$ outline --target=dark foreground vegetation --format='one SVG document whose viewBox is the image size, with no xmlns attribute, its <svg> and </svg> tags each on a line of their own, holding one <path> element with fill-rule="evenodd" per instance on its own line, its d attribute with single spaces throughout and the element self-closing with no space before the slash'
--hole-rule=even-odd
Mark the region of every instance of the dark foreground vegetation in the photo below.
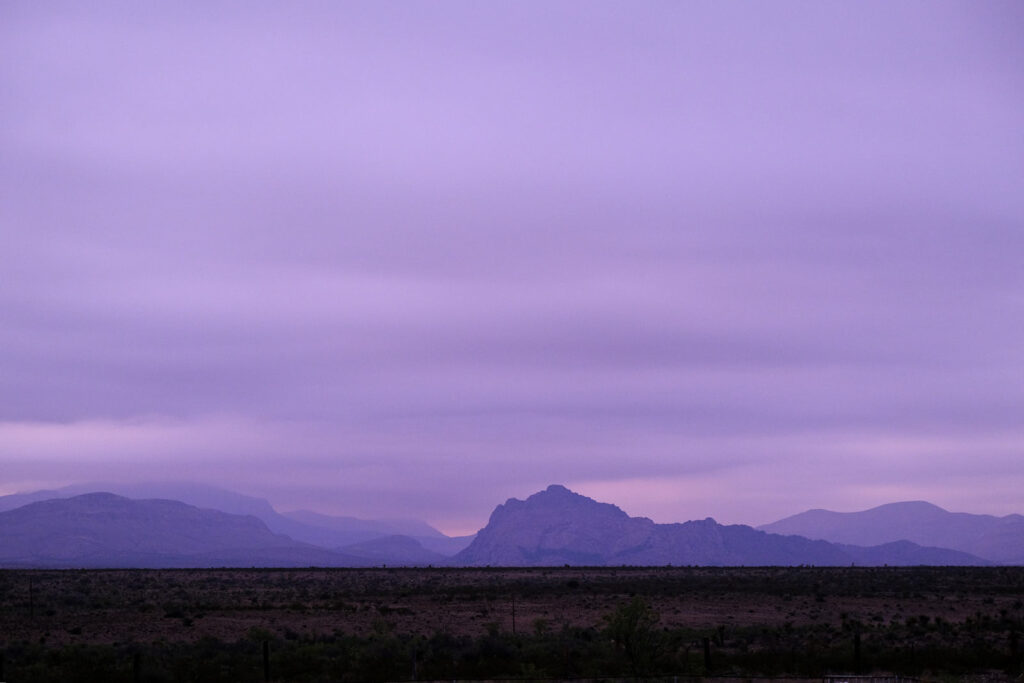
<svg viewBox="0 0 1024 683">
<path fill-rule="evenodd" d="M 1024 568 L 592 568 L 522 569 L 85 570 L 0 572 L 0 681 L 264 681 L 360 681 L 680 675 L 768 676 L 781 675 L 816 677 L 830 673 L 887 672 L 934 679 L 976 675 L 1012 680 L 1021 674 L 1024 655 Z"/>
</svg>

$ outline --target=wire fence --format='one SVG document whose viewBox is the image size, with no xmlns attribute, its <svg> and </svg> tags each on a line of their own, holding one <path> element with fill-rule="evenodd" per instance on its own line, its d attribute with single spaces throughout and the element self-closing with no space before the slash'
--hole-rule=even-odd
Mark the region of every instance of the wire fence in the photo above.
<svg viewBox="0 0 1024 683">
<path fill-rule="evenodd" d="M 759 676 L 712 676 L 670 675 L 635 677 L 536 678 L 445 679 L 431 679 L 419 683 L 921 683 L 919 678 L 883 674 L 875 675 L 854 675 L 831 675 L 811 677 L 777 676 L 773 677 Z"/>
</svg>

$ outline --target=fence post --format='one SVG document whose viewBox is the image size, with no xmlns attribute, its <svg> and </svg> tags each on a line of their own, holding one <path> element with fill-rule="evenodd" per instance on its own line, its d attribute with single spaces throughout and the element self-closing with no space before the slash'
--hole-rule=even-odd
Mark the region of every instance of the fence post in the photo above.
<svg viewBox="0 0 1024 683">
<path fill-rule="evenodd" d="M 265 640 L 262 643 L 262 655 L 263 661 L 264 681 L 270 681 L 269 642 Z"/>
<path fill-rule="evenodd" d="M 133 675 L 133 679 L 134 683 L 140 683 L 141 679 L 141 654 L 137 651 L 133 654 L 132 667 Z"/>
<path fill-rule="evenodd" d="M 859 631 L 854 632 L 854 667 L 855 673 L 860 674 L 861 672 L 861 635 Z"/>
<path fill-rule="evenodd" d="M 711 661 L 710 640 L 707 636 L 702 639 L 704 657 L 704 661 L 705 673 L 709 673 L 711 669 Z"/>
</svg>

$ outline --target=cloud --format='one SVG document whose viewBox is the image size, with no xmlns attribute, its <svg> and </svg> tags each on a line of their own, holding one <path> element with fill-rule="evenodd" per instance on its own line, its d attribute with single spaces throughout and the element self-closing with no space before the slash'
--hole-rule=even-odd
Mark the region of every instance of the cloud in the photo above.
<svg viewBox="0 0 1024 683">
<path fill-rule="evenodd" d="M 499 501 L 562 480 L 643 503 L 646 486 L 661 516 L 757 517 L 820 504 L 819 490 L 848 505 L 904 490 L 950 497 L 955 481 L 971 488 L 960 500 L 984 504 L 984 488 L 1002 486 L 1013 445 L 992 445 L 1017 428 L 1024 391 L 1021 161 L 1021 13 L 1015 4 L 833 7 L 645 6 L 624 11 L 613 4 L 444 5 L 397 8 L 377 4 L 283 8 L 270 5 L 125 8 L 102 3 L 61 7 L 8 4 L 0 11 L 0 182 L 9 189 L 0 205 L 0 387 L 4 483 L 91 478 L 88 467 L 106 467 L 106 478 L 164 476 L 181 457 L 196 475 L 270 496 L 278 503 L 356 514 L 362 510 L 428 516 L 465 529 Z M 775 493 L 756 493 L 759 477 L 773 477 Z"/>
</svg>

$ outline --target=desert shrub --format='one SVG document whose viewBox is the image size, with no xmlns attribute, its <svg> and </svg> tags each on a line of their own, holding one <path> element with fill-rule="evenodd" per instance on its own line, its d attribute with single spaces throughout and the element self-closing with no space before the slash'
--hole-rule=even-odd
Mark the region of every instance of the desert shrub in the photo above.
<svg viewBox="0 0 1024 683">
<path fill-rule="evenodd" d="M 607 623 L 606 632 L 613 644 L 624 653 L 632 673 L 636 676 L 649 670 L 659 644 L 659 634 L 656 627 L 660 617 L 642 598 L 634 597 L 631 601 L 622 605 L 612 613 L 604 617 Z"/>
</svg>

